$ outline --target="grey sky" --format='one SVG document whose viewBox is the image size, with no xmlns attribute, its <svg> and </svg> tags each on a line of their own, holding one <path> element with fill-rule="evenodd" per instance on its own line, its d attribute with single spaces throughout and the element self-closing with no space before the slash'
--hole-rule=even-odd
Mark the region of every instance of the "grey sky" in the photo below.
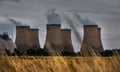
<svg viewBox="0 0 120 72">
<path fill-rule="evenodd" d="M 11 29 L 16 26 L 12 25 L 11 27 L 7 27 L 10 25 L 5 25 L 10 22 L 8 22 L 8 18 L 13 18 L 23 23 L 31 25 L 33 27 L 40 28 L 40 37 L 43 37 L 39 40 L 45 40 L 45 37 L 43 38 L 44 35 L 46 30 L 44 29 L 46 29 L 45 25 L 47 24 L 46 12 L 47 14 L 48 9 L 52 8 L 56 8 L 57 10 L 56 12 L 60 13 L 58 14 L 64 13 L 70 17 L 72 18 L 70 19 L 74 19 L 72 12 L 76 12 L 80 14 L 82 18 L 88 18 L 93 21 L 97 23 L 102 29 L 102 38 L 103 44 L 105 49 L 112 48 L 119 48 L 120 46 L 120 26 L 120 0 L 21 0 L 17 2 L 11 1 L 0 1 L 0 25 L 1 23 L 0 27 L 0 31 L 4 31 L 9 29 L 13 30 L 15 29 Z M 75 39 L 74 41 L 73 41 L 76 52 L 80 48 Z M 74 22 L 74 23 L 78 24 L 78 28 L 81 32 L 81 26 L 79 22 L 75 20 L 73 20 Z M 65 21 L 63 19 L 62 26 L 63 27 L 67 27 L 67 25 Z M 44 42 L 41 42 L 41 43 L 43 47 Z"/>
</svg>

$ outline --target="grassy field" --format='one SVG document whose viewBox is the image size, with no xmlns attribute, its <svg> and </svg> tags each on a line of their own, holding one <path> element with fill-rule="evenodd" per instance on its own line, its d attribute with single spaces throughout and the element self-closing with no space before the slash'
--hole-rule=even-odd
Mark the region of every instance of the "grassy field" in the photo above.
<svg viewBox="0 0 120 72">
<path fill-rule="evenodd" d="M 95 57 L 97 56 L 91 57 L 70 57 L 54 56 L 45 57 L 39 56 L 41 57 L 37 56 L 13 56 L 15 57 L 11 56 L 4 56 L 6 57 L 1 57 L 0 62 L 0 72 L 120 72 L 120 57 Z"/>
</svg>

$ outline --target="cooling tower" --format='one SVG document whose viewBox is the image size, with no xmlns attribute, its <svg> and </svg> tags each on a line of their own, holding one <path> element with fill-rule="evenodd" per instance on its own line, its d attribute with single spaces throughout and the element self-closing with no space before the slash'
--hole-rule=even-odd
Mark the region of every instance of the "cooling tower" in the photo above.
<svg viewBox="0 0 120 72">
<path fill-rule="evenodd" d="M 99 42 L 98 40 L 99 44 L 98 42 L 99 46 L 99 51 L 102 52 L 104 51 L 102 43 L 101 34 L 101 28 L 98 28 L 98 38 Z"/>
<path fill-rule="evenodd" d="M 10 40 L 5 41 L 7 40 L 3 40 L 3 45 L 4 49 L 6 49 L 10 51 L 10 53 L 13 53 L 15 48 L 16 48 L 15 42 L 14 44 L 13 42 L 10 38 Z"/>
<path fill-rule="evenodd" d="M 5 34 L 1 35 L 0 36 L 0 49 L 4 49 L 5 50 L 6 49 L 10 51 L 10 53 L 13 53 L 15 48 L 16 48 L 16 46 L 14 42 L 13 43 L 12 39 L 9 38 L 8 34 L 3 33 Z"/>
<path fill-rule="evenodd" d="M 17 48 L 24 52 L 30 48 L 32 47 L 31 41 L 30 38 L 29 26 L 16 26 L 16 41 L 15 42 L 17 46 Z"/>
<path fill-rule="evenodd" d="M 6 55 L 5 49 L 3 47 L 3 42 L 1 41 L 3 41 L 1 37 L 0 38 L 0 56 L 2 56 Z"/>
<path fill-rule="evenodd" d="M 62 37 L 61 34 L 61 28 L 60 30 L 61 25 L 59 24 L 48 24 L 47 27 L 47 34 L 45 46 L 45 50 L 48 52 L 52 52 L 55 53 L 53 52 L 61 53 L 59 52 L 63 51 Z"/>
<path fill-rule="evenodd" d="M 2 39 L 0 37 L 0 49 L 4 48 L 2 46 Z"/>
<path fill-rule="evenodd" d="M 64 29 L 60 30 L 62 31 L 62 37 L 64 49 L 62 50 L 65 52 L 69 52 L 73 53 L 74 51 L 73 52 L 73 47 L 71 37 L 71 30 L 69 29 Z"/>
<path fill-rule="evenodd" d="M 97 54 L 103 51 L 101 40 L 100 28 L 99 30 L 98 25 L 84 25 L 84 37 L 83 42 L 81 48 L 81 54 L 83 55 L 87 55 L 87 56 L 97 53 Z"/>
<path fill-rule="evenodd" d="M 39 29 L 30 29 L 30 35 L 32 46 L 33 49 L 39 49 L 40 48 L 39 37 Z"/>
<path fill-rule="evenodd" d="M 5 50 L 6 49 L 0 49 L 0 58 L 2 56 L 6 56 L 7 54 Z"/>
</svg>

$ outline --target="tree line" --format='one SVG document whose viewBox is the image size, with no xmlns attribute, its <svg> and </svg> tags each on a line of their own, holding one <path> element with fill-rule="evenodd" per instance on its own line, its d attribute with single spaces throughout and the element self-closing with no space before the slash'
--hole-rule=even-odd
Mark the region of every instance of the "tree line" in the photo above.
<svg viewBox="0 0 120 72">
<path fill-rule="evenodd" d="M 53 54 L 50 53 L 45 50 L 46 49 L 41 48 L 36 50 L 31 48 L 32 49 L 28 49 L 26 52 L 22 52 L 16 48 L 14 49 L 14 53 L 10 53 L 10 51 L 6 49 L 5 50 L 8 56 L 16 56 L 14 55 L 20 56 L 24 55 L 31 56 L 81 56 L 83 55 L 79 52 L 74 52 L 70 53 L 72 52 L 67 52 L 65 51 L 58 54 L 57 53 Z M 106 57 L 111 56 L 119 56 L 120 54 L 120 49 L 114 49 L 112 50 L 106 50 L 102 52 L 98 53 L 100 54 L 95 54 L 98 56 L 102 56 Z"/>
</svg>

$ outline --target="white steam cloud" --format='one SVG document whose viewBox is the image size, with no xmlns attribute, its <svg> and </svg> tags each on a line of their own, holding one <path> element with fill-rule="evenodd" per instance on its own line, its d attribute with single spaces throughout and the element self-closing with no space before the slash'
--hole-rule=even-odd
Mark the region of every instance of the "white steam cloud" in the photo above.
<svg viewBox="0 0 120 72">
<path fill-rule="evenodd" d="M 23 24 L 21 22 L 17 21 L 14 19 L 11 18 L 8 20 L 17 26 L 22 26 Z"/>
<path fill-rule="evenodd" d="M 66 15 L 63 13 L 61 14 L 62 16 L 70 27 L 71 27 L 79 43 L 80 45 L 82 41 L 82 40 L 80 35 L 76 27 L 74 22 Z"/>
<path fill-rule="evenodd" d="M 47 15 L 48 24 L 61 24 L 61 19 L 59 15 L 60 14 L 55 13 L 55 10 L 57 9 L 49 9 Z"/>
<path fill-rule="evenodd" d="M 75 18 L 81 23 L 84 25 L 95 25 L 97 24 L 93 21 L 87 18 L 83 19 L 79 14 L 74 12 L 75 13 L 73 13 Z"/>
</svg>

